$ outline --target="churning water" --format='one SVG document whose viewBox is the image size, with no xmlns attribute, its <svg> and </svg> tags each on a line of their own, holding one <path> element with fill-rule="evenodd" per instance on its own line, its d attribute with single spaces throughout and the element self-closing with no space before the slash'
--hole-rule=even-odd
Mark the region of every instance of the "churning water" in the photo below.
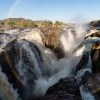
<svg viewBox="0 0 100 100">
<path fill-rule="evenodd" d="M 22 82 L 26 87 L 30 84 L 28 83 L 29 81 L 33 82 L 33 86 L 32 86 L 31 87 L 31 95 L 40 96 L 44 95 L 49 87 L 53 85 L 58 82 L 61 78 L 69 77 L 72 76 L 76 78 L 78 85 L 82 80 L 82 78 L 86 71 L 90 72 L 91 74 L 91 69 L 92 65 L 91 64 L 91 59 L 89 54 L 88 64 L 87 62 L 86 67 L 87 68 L 79 70 L 76 74 L 76 77 L 75 75 L 75 71 L 76 67 L 80 60 L 83 54 L 83 53 L 88 52 L 90 55 L 91 49 L 91 47 L 93 43 L 92 40 L 88 40 L 84 41 L 84 40 L 86 33 L 85 29 L 84 28 L 80 26 L 81 27 L 76 27 L 72 29 L 66 29 L 66 33 L 61 33 L 61 37 L 60 39 L 62 43 L 64 50 L 66 54 L 66 57 L 59 60 L 56 60 L 54 55 L 51 51 L 46 48 L 41 46 L 41 47 L 36 44 L 37 43 L 33 41 L 29 42 L 24 40 L 19 39 L 21 38 L 21 36 L 18 36 L 15 38 L 20 37 L 17 40 L 17 45 L 15 45 L 15 48 L 19 51 L 18 58 L 15 63 L 15 69 L 16 69 L 18 73 L 17 73 L 20 78 Z M 15 91 L 12 85 L 11 86 L 7 78 L 0 68 L 0 80 L 2 83 L 2 85 L 0 85 L 0 96 L 2 99 L 3 100 L 8 100 L 9 97 L 9 100 L 19 100 L 19 96 L 16 90 Z M 85 87 L 81 85 L 80 88 L 80 90 L 83 100 L 94 100 L 94 98 Z M 3 38 L 6 38 L 2 41 L 4 41 L 3 45 L 10 41 L 8 40 L 13 37 L 4 36 Z M 5 86 L 10 87 L 5 89 Z M 25 92 L 26 95 L 28 95 L 30 94 Z M 41 52 L 41 55 L 38 53 Z M 6 93 L 9 91 L 9 94 Z M 24 98 L 24 100 L 28 100 L 26 99 Z M 28 96 L 26 96 L 27 99 Z M 32 84 L 31 82 L 31 86 Z M 72 31 L 73 30 L 75 31 Z M 2 43 L 1 44 L 2 46 Z M 28 60 L 25 60 L 26 59 Z M 30 66 L 32 67 L 29 67 Z"/>
</svg>

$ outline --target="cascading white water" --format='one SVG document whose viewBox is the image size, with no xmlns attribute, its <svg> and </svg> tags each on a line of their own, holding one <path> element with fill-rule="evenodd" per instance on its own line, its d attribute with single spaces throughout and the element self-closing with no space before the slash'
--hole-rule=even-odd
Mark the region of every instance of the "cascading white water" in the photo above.
<svg viewBox="0 0 100 100">
<path fill-rule="evenodd" d="M 11 38 L 9 34 L 0 34 L 0 48 L 1 48 L 7 44 L 8 42 L 9 40 L 10 42 L 10 38 Z"/>
<path fill-rule="evenodd" d="M 67 33 L 65 33 L 61 36 L 61 40 L 65 50 L 65 52 L 69 53 L 69 55 L 67 54 L 68 58 L 69 56 L 70 55 L 71 56 L 73 52 L 72 51 L 77 47 L 79 46 L 77 45 L 80 45 L 84 40 L 86 33 L 86 29 L 85 31 L 83 27 L 76 27 L 75 30 L 76 30 L 76 34 L 77 34 L 75 38 L 74 37 L 72 33 L 71 35 L 71 29 L 67 30 Z M 78 85 L 82 80 L 82 78 L 87 70 L 89 72 L 91 73 L 92 72 L 91 67 L 92 69 L 91 59 L 90 57 L 91 49 L 93 42 L 91 41 L 92 42 L 86 41 L 82 44 L 84 44 L 80 49 L 78 48 L 78 49 L 75 53 L 74 51 L 74 56 L 78 56 L 76 57 L 81 58 L 84 50 L 84 52 L 89 52 L 89 57 L 87 65 L 86 64 L 85 69 L 82 69 L 78 71 L 75 77 L 77 81 Z M 84 88 L 84 86 L 80 86 L 80 90 L 82 97 L 83 100 L 94 100 L 94 96 L 92 96 L 92 95 L 87 89 L 87 92 Z M 91 97 L 86 97 L 89 96 Z"/>
<path fill-rule="evenodd" d="M 20 59 L 16 65 L 15 67 L 19 73 L 19 75 L 23 76 L 23 80 L 26 84 L 27 82 L 27 81 L 30 77 L 33 78 L 30 75 L 30 73 L 27 73 L 27 70 L 29 66 L 24 63 L 23 59 L 23 54 L 25 50 L 25 54 L 24 56 L 27 56 L 30 62 L 29 64 L 35 67 L 33 68 L 32 66 L 31 71 L 36 74 L 37 78 L 36 80 L 35 78 L 35 83 L 33 93 L 35 96 L 39 96 L 44 95 L 49 87 L 53 85 L 59 81 L 59 79 L 67 77 L 74 76 L 74 73 L 76 65 L 78 64 L 81 58 L 84 51 L 86 51 L 90 52 L 91 46 L 92 46 L 91 41 L 87 41 L 83 43 L 85 45 L 80 46 L 80 43 L 81 45 L 83 41 L 85 36 L 85 31 L 83 32 L 80 31 L 80 27 L 76 28 L 75 26 L 74 30 L 76 30 L 76 36 L 75 38 L 71 32 L 71 29 L 68 29 L 66 33 L 62 33 L 61 38 L 62 43 L 67 54 L 68 53 L 69 53 L 68 57 L 58 60 L 56 60 L 52 52 L 51 51 L 46 49 L 47 48 L 42 48 L 38 47 L 41 53 L 41 54 L 43 61 L 44 62 L 39 61 L 38 55 L 39 56 L 41 56 L 36 54 L 35 50 L 32 50 L 32 47 L 30 46 L 28 42 L 23 41 L 19 39 L 18 41 L 19 43 L 20 49 L 19 54 L 20 52 Z M 78 83 L 80 82 L 82 77 L 86 71 L 92 72 L 91 71 L 91 59 L 89 58 L 86 69 L 83 69 L 79 71 L 81 72 L 77 72 L 76 79 Z M 86 96 L 83 94 L 87 92 L 84 91 L 84 87 L 81 87 L 80 85 L 80 91 L 83 99 L 86 100 L 91 100 L 89 99 L 84 99 L 87 98 L 83 96 Z M 44 71 L 48 71 L 50 75 L 48 77 Z M 18 37 L 21 38 L 20 33 Z M 82 31 L 84 30 L 81 27 Z M 86 46 L 89 45 L 89 47 Z M 77 47 L 81 46 L 80 47 L 80 48 Z M 75 50 L 75 52 L 72 51 Z M 94 99 L 90 99 L 93 100 L 95 100 Z M 92 98 L 92 96 L 90 97 Z M 88 44 L 89 43 L 91 44 Z M 33 48 L 34 49 L 34 46 Z M 25 67 L 22 67 L 23 66 Z"/>
<path fill-rule="evenodd" d="M 40 74 L 42 74 L 39 64 L 39 59 L 37 59 L 35 55 L 36 55 L 36 51 L 35 54 L 31 49 L 31 48 L 27 42 L 21 40 L 17 41 L 19 42 L 19 47 L 18 48 L 20 49 L 19 53 L 20 51 L 20 56 L 19 54 L 20 58 L 18 62 L 15 67 L 18 72 L 20 76 L 22 76 L 24 80 L 23 79 L 24 83 L 27 83 L 27 80 L 33 77 L 30 72 L 29 74 L 28 71 L 29 70 L 31 70 L 33 74 L 34 73 L 36 76 L 37 77 L 43 76 Z M 29 64 L 24 63 L 25 61 L 24 62 L 23 58 L 24 60 L 23 55 L 26 56 L 30 62 Z M 33 67 L 28 67 L 31 65 Z M 25 51 L 25 55 L 24 54 Z"/>
<path fill-rule="evenodd" d="M 73 76 L 73 72 L 72 74 L 73 70 L 73 68 L 76 66 L 78 59 L 77 57 L 73 58 L 75 57 L 67 59 L 62 59 L 62 61 L 60 61 L 60 60 L 55 62 L 56 64 L 57 65 L 54 64 L 52 68 L 54 69 L 52 70 L 56 70 L 54 68 L 58 69 L 56 67 L 58 66 L 59 69 L 59 66 L 62 67 L 60 65 L 62 65 L 63 68 L 58 71 L 58 72 L 54 74 L 50 77 L 47 78 L 41 77 L 37 80 L 34 82 L 36 82 L 35 91 L 35 96 L 37 96 L 44 95 L 49 87 L 53 85 L 58 82 L 61 78 L 69 77 Z M 59 62 L 63 64 L 58 65 L 60 64 L 59 63 Z"/>
<path fill-rule="evenodd" d="M 42 51 L 43 55 L 43 57 L 45 57 L 44 63 L 46 62 L 50 62 L 51 63 L 47 63 L 51 65 L 44 64 L 47 65 L 48 68 L 46 68 L 50 70 L 48 71 L 52 71 L 50 73 L 55 72 L 54 74 L 49 77 L 47 77 L 45 78 L 44 76 L 40 75 L 37 80 L 35 80 L 36 85 L 35 86 L 34 91 L 34 95 L 37 96 L 44 95 L 49 87 L 53 85 L 59 81 L 59 79 L 72 76 L 73 75 L 75 74 L 73 73 L 72 73 L 75 67 L 79 61 L 81 57 L 80 57 L 82 53 L 84 49 L 84 46 L 83 48 L 79 48 L 81 49 L 76 52 L 79 54 L 80 51 L 80 56 L 78 54 L 78 56 L 70 55 L 67 59 L 65 58 L 61 59 L 58 61 L 51 57 L 49 57 L 53 54 L 49 53 L 51 51 L 46 52 L 44 51 L 46 50 Z M 72 35 L 69 29 L 68 31 L 68 39 L 69 41 L 62 42 L 63 44 L 63 45 L 67 46 L 64 44 L 68 43 L 68 44 L 67 48 L 68 46 L 70 47 L 66 50 L 69 50 L 68 53 L 70 52 L 71 54 L 70 49 L 73 47 L 74 50 L 77 46 L 77 43 L 76 38 L 82 38 L 83 34 L 82 35 L 82 36 L 77 34 L 77 36 L 78 37 L 74 38 L 73 33 Z M 28 52 L 29 50 L 29 48 L 24 48 L 25 50 L 27 49 Z M 77 42 L 80 42 L 79 45 L 82 41 L 82 39 L 79 41 Z M 62 38 L 63 35 L 61 35 L 61 38 Z M 39 66 L 36 67 L 39 69 Z M 66 37 L 65 40 L 67 40 Z M 71 46 L 69 46 L 70 43 Z M 49 55 L 49 56 L 46 55 L 50 54 Z M 64 39 L 60 39 L 63 40 L 64 40 Z M 33 60 L 35 59 L 34 57 Z M 85 34 L 84 35 L 85 37 Z M 84 40 L 84 37 L 83 38 Z"/>
<path fill-rule="evenodd" d="M 80 87 L 80 91 L 82 99 L 83 100 L 95 100 L 94 97 L 88 90 L 84 85 L 81 85 Z"/>
<path fill-rule="evenodd" d="M 75 43 L 75 39 L 72 33 L 71 34 L 71 29 L 67 30 L 67 32 L 65 34 L 61 35 L 61 41 L 64 47 L 65 52 L 68 52 L 69 53 L 71 49 L 71 47 L 72 49 L 74 45 L 73 44 Z M 69 44 L 70 44 L 70 45 L 69 46 Z"/>
<path fill-rule="evenodd" d="M 85 52 L 89 52 L 90 55 L 91 50 L 91 47 L 94 42 L 91 41 L 93 40 L 87 41 L 89 40 L 85 41 L 83 46 L 75 52 L 74 53 L 74 54 L 69 56 L 69 58 L 59 59 L 61 60 L 57 61 L 49 57 L 50 58 L 45 60 L 45 63 L 48 59 L 50 63 L 51 62 L 52 62 L 50 67 L 52 67 L 49 69 L 54 69 L 52 70 L 58 69 L 58 72 L 54 74 L 50 77 L 48 77 L 46 78 L 41 75 L 42 76 L 38 77 L 37 81 L 36 79 L 35 82 L 36 84 L 34 89 L 35 91 L 34 90 L 34 95 L 38 96 L 43 95 L 45 94 L 47 89 L 51 86 L 58 82 L 59 80 L 59 79 L 71 76 L 73 75 L 72 73 L 76 66 L 80 60 L 81 56 L 82 58 L 83 51 Z M 89 59 L 85 69 L 83 69 L 78 72 L 77 71 L 76 79 L 78 83 L 82 80 L 81 79 L 87 70 L 88 71 L 91 73 L 91 60 L 89 55 Z M 83 88 L 85 87 L 80 86 L 80 91 L 83 99 L 86 100 L 94 100 L 94 98 L 91 93 L 87 90 L 87 91 Z M 86 97 L 86 95 L 83 94 L 86 94 L 87 93 L 87 96 L 92 96 L 90 98 Z M 47 54 L 42 54 L 46 57 Z M 97 37 L 96 40 L 97 42 Z M 74 49 L 77 47 L 73 48 Z M 60 67 L 60 71 L 59 69 Z M 44 51 L 45 53 L 45 50 Z M 48 58 L 48 55 L 47 57 Z"/>
<path fill-rule="evenodd" d="M 51 62 L 53 63 L 48 63 L 52 65 L 50 66 L 53 70 L 58 69 L 58 72 L 54 74 L 52 75 L 54 76 L 49 77 L 46 79 L 42 77 L 41 76 L 38 80 L 34 81 L 36 82 L 35 91 L 36 89 L 35 94 L 35 95 L 38 94 L 40 95 L 42 92 L 42 95 L 44 95 L 46 91 L 49 87 L 53 85 L 59 81 L 59 79 L 72 76 L 74 75 L 75 68 L 78 63 L 79 62 L 83 52 L 85 48 L 85 46 L 82 47 L 72 54 L 74 55 L 71 55 L 66 58 L 61 59 L 58 61 L 57 61 L 52 58 L 50 60 L 50 57 L 49 57 L 49 61 L 46 61 L 47 62 Z M 74 38 L 73 33 L 72 35 L 70 31 L 71 31 L 70 29 L 67 31 L 68 32 L 63 34 L 62 32 L 61 39 L 62 43 L 64 47 L 65 51 L 68 51 L 66 52 L 71 54 L 71 52 L 69 52 L 73 49 L 76 49 L 78 45 L 82 43 L 83 41 L 81 40 L 84 40 L 85 34 L 85 33 L 81 35 L 78 35 L 78 33 L 77 33 L 78 37 Z M 76 38 L 79 39 L 78 44 L 77 43 Z M 80 39 L 78 38 L 82 38 L 83 36 L 83 39 Z M 67 34 L 67 39 L 66 37 Z M 39 94 L 38 92 L 39 90 Z M 45 54 L 44 55 L 45 57 Z M 46 59 L 47 60 L 48 58 Z"/>
<path fill-rule="evenodd" d="M 85 36 L 87 32 L 86 31 L 86 27 L 84 26 L 83 28 L 81 25 L 79 26 L 76 27 L 76 26 L 73 28 L 66 29 L 66 32 L 62 34 L 60 39 L 63 45 L 65 52 L 68 53 L 67 57 L 69 54 L 69 57 L 71 53 L 72 55 L 72 51 L 79 45 L 84 41 Z M 74 31 L 74 33 L 71 32 Z"/>
</svg>

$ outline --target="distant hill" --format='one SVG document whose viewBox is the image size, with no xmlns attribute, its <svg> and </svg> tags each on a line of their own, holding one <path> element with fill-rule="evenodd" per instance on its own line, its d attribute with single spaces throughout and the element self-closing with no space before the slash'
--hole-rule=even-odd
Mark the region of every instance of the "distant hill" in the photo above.
<svg viewBox="0 0 100 100">
<path fill-rule="evenodd" d="M 21 22 L 24 22 L 22 21 L 27 22 L 32 24 L 33 23 L 35 24 L 30 26 L 41 26 L 41 23 L 45 22 L 47 20 L 36 20 L 34 21 L 30 19 L 20 18 L 6 18 L 8 19 L 0 20 L 0 28 L 1 26 L 2 21 L 3 23 L 10 22 L 10 25 L 15 23 L 17 26 L 19 22 L 21 25 Z M 26 26 L 28 25 L 23 25 Z M 14 26 L 14 25 L 13 24 L 13 26 Z"/>
<path fill-rule="evenodd" d="M 10 22 L 15 22 L 15 23 L 23 21 L 31 21 L 33 20 L 22 18 L 6 18 L 8 19 L 4 19 L 3 22 L 9 21 Z"/>
<path fill-rule="evenodd" d="M 6 18 L 8 19 L 0 20 L 0 27 L 2 27 L 2 23 L 1 25 L 2 22 L 5 23 L 5 27 L 11 27 L 9 28 L 20 27 L 36 27 L 37 25 L 38 24 L 34 23 L 34 21 L 29 19 L 21 18 Z"/>
<path fill-rule="evenodd" d="M 52 26 L 61 27 L 65 26 L 74 27 L 78 24 L 72 23 L 66 23 L 58 21 L 57 20 L 54 24 L 52 21 L 44 20 L 34 20 L 34 21 L 30 19 L 20 18 L 6 18 L 8 19 L 0 20 L 0 23 L 3 23 L 1 22 L 5 23 L 6 28 L 7 26 L 16 27 L 28 27 L 29 25 L 29 27 L 33 26 L 31 27 L 35 26 L 42 27 L 46 27 L 51 25 Z M 100 26 L 100 21 L 91 21 L 90 24 L 92 26 Z"/>
<path fill-rule="evenodd" d="M 46 20 L 38 20 L 34 21 L 30 19 L 20 18 L 8 18 L 1 21 L 0 19 L 0 22 L 4 22 L 4 23 L 8 21 L 10 22 L 14 22 L 17 23 L 23 21 L 32 21 L 36 23 L 36 24 L 40 24 Z"/>
</svg>

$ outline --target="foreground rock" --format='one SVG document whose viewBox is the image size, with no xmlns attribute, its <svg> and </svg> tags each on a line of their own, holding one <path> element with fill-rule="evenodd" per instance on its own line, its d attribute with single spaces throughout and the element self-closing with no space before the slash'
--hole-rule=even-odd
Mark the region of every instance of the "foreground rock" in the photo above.
<svg viewBox="0 0 100 100">
<path fill-rule="evenodd" d="M 79 88 L 76 82 L 75 78 L 71 77 L 66 77 L 68 78 L 64 78 L 62 79 L 57 83 L 53 86 L 49 88 L 45 96 L 40 98 L 34 99 L 31 100 L 82 100 L 80 94 Z"/>
</svg>

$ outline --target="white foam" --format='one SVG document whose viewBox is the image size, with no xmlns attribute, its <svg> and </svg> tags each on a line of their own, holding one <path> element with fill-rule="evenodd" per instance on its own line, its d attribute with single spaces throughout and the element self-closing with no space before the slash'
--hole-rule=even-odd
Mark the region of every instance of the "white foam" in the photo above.
<svg viewBox="0 0 100 100">
<path fill-rule="evenodd" d="M 81 85 L 80 87 L 80 91 L 82 98 L 82 100 L 95 100 L 94 96 L 92 95 L 84 85 Z"/>
</svg>

